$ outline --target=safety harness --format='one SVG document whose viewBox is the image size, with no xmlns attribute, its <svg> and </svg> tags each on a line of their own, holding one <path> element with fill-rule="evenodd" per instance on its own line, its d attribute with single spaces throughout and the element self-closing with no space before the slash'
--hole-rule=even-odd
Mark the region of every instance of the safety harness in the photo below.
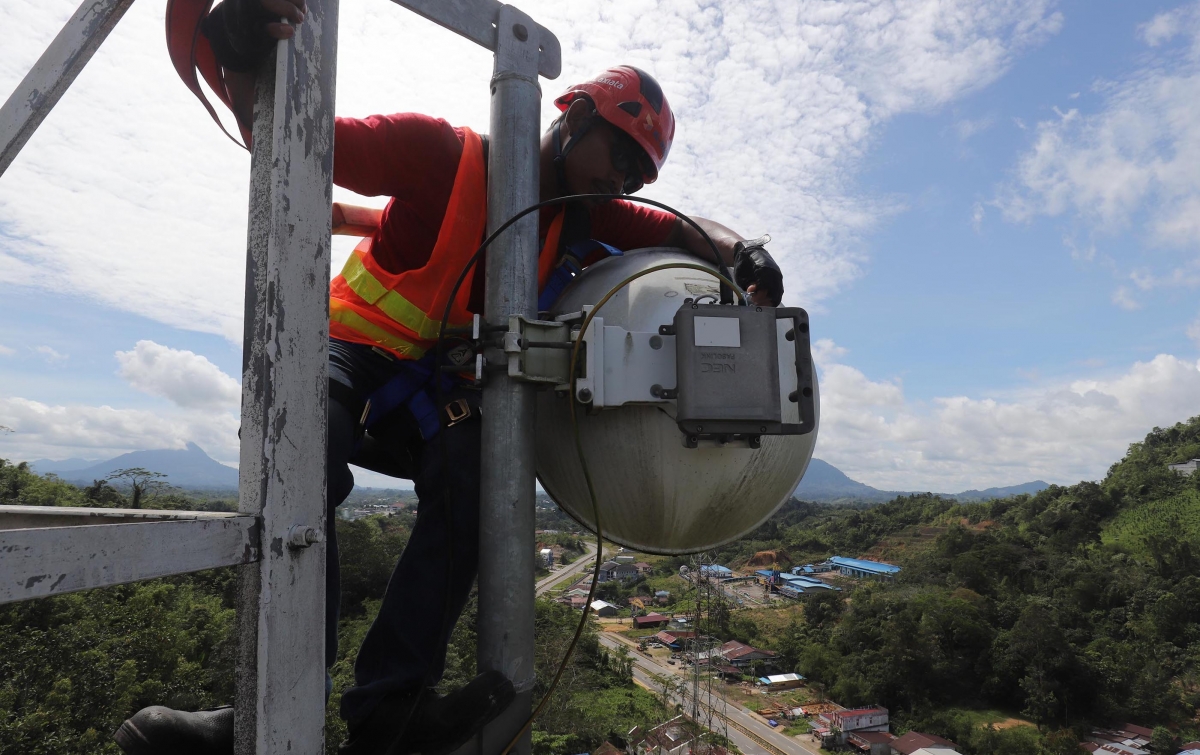
<svg viewBox="0 0 1200 755">
<path fill-rule="evenodd" d="M 406 407 L 418 426 L 422 439 L 427 441 L 435 437 L 442 425 L 436 401 L 435 372 L 442 383 L 442 392 L 448 392 L 462 383 L 460 378 L 436 369 L 436 353 L 432 352 L 418 360 L 401 360 L 396 375 L 369 396 L 362 417 L 362 430 L 368 432 L 402 406 Z M 593 239 L 586 239 L 566 244 L 561 258 L 539 296 L 538 312 L 548 312 L 570 283 L 587 265 L 612 256 L 624 256 L 621 250 Z M 444 406 L 447 427 L 465 419 L 478 410 L 467 399 L 459 398 Z M 461 346 L 451 351 L 450 360 L 455 366 L 467 366 L 470 353 Z"/>
</svg>

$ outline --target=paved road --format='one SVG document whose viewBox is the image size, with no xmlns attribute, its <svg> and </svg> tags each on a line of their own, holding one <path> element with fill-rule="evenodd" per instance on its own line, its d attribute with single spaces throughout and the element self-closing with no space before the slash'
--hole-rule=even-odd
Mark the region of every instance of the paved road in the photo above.
<svg viewBox="0 0 1200 755">
<path fill-rule="evenodd" d="M 754 714 L 730 700 L 726 706 L 725 717 L 729 725 L 729 736 L 741 750 L 749 755 L 819 755 L 819 751 L 810 745 L 773 729 Z M 612 649 L 622 646 L 629 650 L 634 663 L 634 677 L 656 691 L 660 688 L 650 675 L 687 677 L 678 673 L 675 667 L 661 665 L 637 651 L 637 644 L 617 634 L 601 632 L 600 639 L 603 644 Z M 683 698 L 684 710 L 691 706 Z"/>
<path fill-rule="evenodd" d="M 560 583 L 581 572 L 588 566 L 595 564 L 596 542 L 586 543 L 587 549 L 584 555 L 565 568 L 554 572 L 536 583 L 535 588 L 535 594 L 541 595 Z"/>
</svg>

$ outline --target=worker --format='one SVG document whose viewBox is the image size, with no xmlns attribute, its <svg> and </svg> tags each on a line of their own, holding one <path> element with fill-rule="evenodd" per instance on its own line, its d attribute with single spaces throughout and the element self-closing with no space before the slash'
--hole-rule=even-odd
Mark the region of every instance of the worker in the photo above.
<svg viewBox="0 0 1200 755">
<path fill-rule="evenodd" d="M 432 363 L 439 325 L 456 279 L 484 237 L 486 222 L 486 142 L 472 131 L 420 114 L 335 119 L 334 182 L 358 194 L 390 197 L 377 223 L 331 284 L 329 366 L 326 667 L 336 659 L 339 592 L 335 509 L 353 489 L 351 468 L 368 399 L 399 383 L 404 394 L 395 402 L 401 441 L 414 463 L 412 477 L 419 500 L 417 521 L 355 661 L 355 685 L 341 695 L 341 714 L 348 724 L 348 736 L 338 752 L 357 755 L 451 752 L 502 711 L 515 695 L 510 681 L 497 672 L 485 672 L 463 688 L 442 698 L 429 690 L 441 679 L 450 632 L 469 595 L 477 571 L 480 482 L 479 392 L 455 380 L 435 391 L 434 380 L 447 373 Z M 635 67 L 616 66 L 594 79 L 570 87 L 554 101 L 561 114 L 541 139 L 539 158 L 540 196 L 544 200 L 569 194 L 630 194 L 656 179 L 672 145 L 675 116 L 655 79 Z M 205 15 L 210 0 L 171 0 L 168 6 L 168 42 L 177 70 L 194 85 L 196 64 L 234 114 L 246 143 L 250 142 L 255 74 L 280 40 L 290 39 L 305 16 L 304 0 L 226 0 Z M 701 235 L 674 215 L 618 199 L 547 208 L 540 215 L 539 287 L 544 288 L 569 247 L 591 239 L 621 250 L 660 246 L 679 247 L 709 261 L 713 252 Z M 130 755 L 232 753 L 233 708 L 185 713 L 154 705 L 124 722 L 114 737 Z M 720 223 L 697 218 L 755 304 L 778 305 L 784 291 L 780 270 L 761 243 L 750 243 Z M 453 300 L 450 325 L 461 324 L 482 311 L 485 256 Z"/>
</svg>

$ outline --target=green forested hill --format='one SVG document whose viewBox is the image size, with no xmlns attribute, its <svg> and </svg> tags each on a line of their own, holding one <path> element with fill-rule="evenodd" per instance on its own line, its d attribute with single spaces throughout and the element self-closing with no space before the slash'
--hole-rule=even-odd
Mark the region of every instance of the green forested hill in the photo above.
<svg viewBox="0 0 1200 755">
<path fill-rule="evenodd" d="M 19 755 L 120 755 L 111 735 L 124 718 L 153 703 L 188 710 L 228 703 L 233 699 L 235 569 L 209 571 L 0 606 L 0 753 Z M 655 697 L 632 683 L 629 661 L 611 655 L 599 643 L 594 626 L 587 629 L 557 694 L 532 733 L 538 755 L 590 751 L 607 737 L 669 718 Z M 335 752 L 346 730 L 337 713 L 342 692 L 353 683 L 353 666 L 359 644 L 373 619 L 395 562 L 406 543 L 416 516 L 400 514 L 337 522 L 341 562 L 342 593 L 339 656 L 331 670 L 335 688 L 326 708 L 326 751 Z M 99 482 L 83 489 L 0 459 L 0 504 L 128 507 L 129 503 L 121 491 Z M 579 619 L 577 611 L 541 600 L 537 607 L 537 694 L 543 694 Z M 474 602 L 456 628 L 448 655 L 446 685 L 465 684 L 475 673 Z M 228 507 L 233 502 L 175 492 L 149 499 L 147 507 L 199 509 Z"/>
<path fill-rule="evenodd" d="M 1104 543 L 1114 545 L 1123 550 L 1141 557 L 1152 556 L 1153 544 L 1178 537 L 1192 543 L 1200 543 L 1200 491 L 1190 490 L 1179 494 L 1129 507 L 1121 511 L 1102 527 L 1101 538 Z"/>
<path fill-rule="evenodd" d="M 794 564 L 836 554 L 858 556 L 886 544 L 903 570 L 894 583 L 859 583 L 841 595 L 812 596 L 783 632 L 763 632 L 745 621 L 731 623 L 731 637 L 772 645 L 790 666 L 814 680 L 842 705 L 884 704 L 900 725 L 943 734 L 973 753 L 1032 753 L 1076 741 L 1069 732 L 1041 739 L 1016 732 L 980 729 L 965 709 L 999 709 L 1034 720 L 1044 732 L 1122 721 L 1164 726 L 1159 738 L 1197 738 L 1200 700 L 1200 474 L 1185 478 L 1168 470 L 1167 464 L 1200 455 L 1200 416 L 1168 429 L 1155 429 L 1111 468 L 1104 481 L 1052 487 L 1035 495 L 961 505 L 935 496 L 905 496 L 874 508 L 825 507 L 793 501 L 751 537 L 725 548 L 719 557 L 734 562 L 762 549 L 787 553 Z"/>
</svg>

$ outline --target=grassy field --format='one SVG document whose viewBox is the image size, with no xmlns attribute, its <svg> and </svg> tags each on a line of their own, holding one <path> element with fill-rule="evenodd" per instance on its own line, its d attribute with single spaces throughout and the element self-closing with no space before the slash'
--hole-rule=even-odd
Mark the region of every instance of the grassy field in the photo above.
<svg viewBox="0 0 1200 755">
<path fill-rule="evenodd" d="M 1102 541 L 1108 544 L 1114 544 L 1140 555 L 1148 555 L 1146 543 L 1149 537 L 1177 536 L 1200 542 L 1200 491 L 1186 491 L 1178 495 L 1159 501 L 1150 502 L 1122 512 L 1106 525 L 1102 532 Z"/>
</svg>

